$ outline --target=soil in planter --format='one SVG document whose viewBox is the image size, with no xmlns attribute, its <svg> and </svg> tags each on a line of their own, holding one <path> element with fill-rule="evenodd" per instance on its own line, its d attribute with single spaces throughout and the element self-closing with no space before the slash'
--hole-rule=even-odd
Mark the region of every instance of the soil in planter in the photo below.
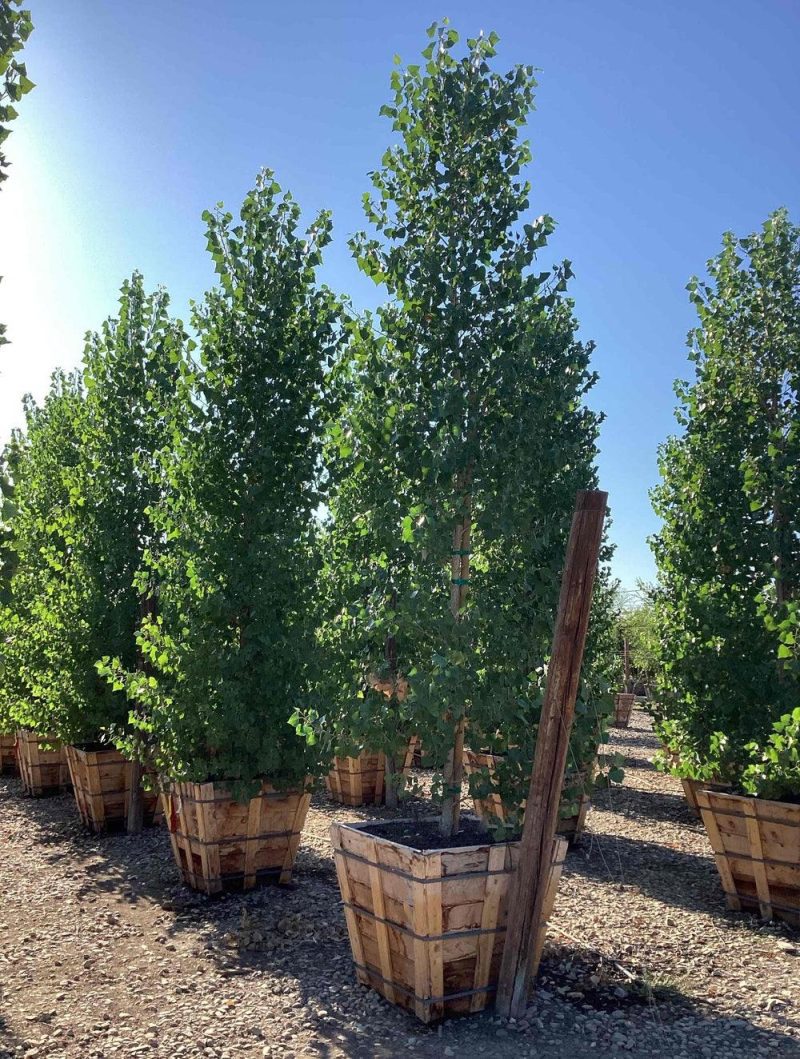
<svg viewBox="0 0 800 1059">
<path fill-rule="evenodd" d="M 386 821 L 369 825 L 360 829 L 370 834 L 421 851 L 433 851 L 491 844 L 495 843 L 493 836 L 477 819 L 469 816 L 462 816 L 460 829 L 454 836 L 444 836 L 439 832 L 439 818 L 422 819 L 415 821 L 404 820 L 396 821 Z"/>
</svg>

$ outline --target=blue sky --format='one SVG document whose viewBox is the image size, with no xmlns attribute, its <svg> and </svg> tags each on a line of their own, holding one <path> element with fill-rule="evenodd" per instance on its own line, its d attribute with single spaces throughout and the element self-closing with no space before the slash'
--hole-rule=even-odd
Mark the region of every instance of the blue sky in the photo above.
<svg viewBox="0 0 800 1059">
<path fill-rule="evenodd" d="M 36 90 L 24 100 L 7 151 L 14 165 L 0 195 L 0 312 L 13 343 L 0 350 L 0 435 L 19 423 L 22 393 L 42 394 L 53 366 L 72 366 L 80 359 L 83 333 L 114 310 L 117 286 L 135 267 L 169 288 L 178 315 L 212 282 L 199 214 L 220 199 L 235 209 L 261 165 L 271 166 L 308 212 L 332 208 L 335 230 L 323 277 L 361 305 L 374 304 L 376 292 L 348 256 L 346 236 L 362 226 L 360 198 L 393 133 L 377 109 L 387 98 L 393 53 L 415 62 L 430 22 L 447 14 L 463 36 L 494 28 L 501 37 L 497 64 L 530 63 L 541 69 L 536 113 L 531 117 L 533 213 L 551 213 L 560 226 L 543 263 L 569 256 L 577 273 L 572 288 L 583 337 L 597 341 L 594 366 L 601 376 L 591 402 L 607 414 L 601 440 L 601 484 L 611 495 L 617 573 L 626 586 L 653 573 L 646 537 L 657 527 L 646 494 L 657 478 L 656 446 L 673 428 L 673 379 L 686 374 L 685 334 L 693 323 L 684 284 L 716 251 L 725 228 L 748 233 L 780 204 L 800 215 L 800 62 L 800 5 L 794 0 L 671 0 L 663 3 L 584 0 L 434 3 L 416 0 L 401 4 L 308 0 L 287 4 L 255 0 L 101 0 L 28 0 L 36 27 L 25 55 Z"/>
</svg>

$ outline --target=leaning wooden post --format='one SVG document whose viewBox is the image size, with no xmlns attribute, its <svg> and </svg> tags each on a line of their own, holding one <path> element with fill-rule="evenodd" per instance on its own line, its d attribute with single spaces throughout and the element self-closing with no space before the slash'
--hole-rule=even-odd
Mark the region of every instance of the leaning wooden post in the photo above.
<svg viewBox="0 0 800 1059">
<path fill-rule="evenodd" d="M 521 1017 L 525 1010 L 537 939 L 549 877 L 564 773 L 584 650 L 608 493 L 597 491 L 580 491 L 577 496 L 565 561 L 556 623 L 521 839 L 519 863 L 510 885 L 506 937 L 496 999 L 497 1011 L 508 1017 Z"/>
</svg>

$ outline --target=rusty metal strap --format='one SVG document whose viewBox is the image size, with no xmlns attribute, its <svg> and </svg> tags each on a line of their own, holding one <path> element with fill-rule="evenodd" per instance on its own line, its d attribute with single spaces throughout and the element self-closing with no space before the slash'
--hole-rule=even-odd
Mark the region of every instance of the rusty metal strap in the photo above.
<svg viewBox="0 0 800 1059">
<path fill-rule="evenodd" d="M 377 863 L 343 848 L 339 847 L 334 850 L 335 855 L 341 855 L 345 857 L 377 868 L 382 872 L 393 874 L 413 882 L 418 885 L 435 884 L 457 881 L 469 878 L 485 878 L 489 876 L 508 875 L 512 874 L 507 870 L 491 870 L 464 872 L 453 875 L 429 878 L 421 878 L 400 869 Z"/>
<path fill-rule="evenodd" d="M 375 922 L 382 923 L 413 939 L 423 941 L 436 941 L 505 933 L 505 926 L 493 928 L 476 928 L 439 934 L 421 935 L 391 919 L 380 917 L 358 905 L 343 900 L 339 903 L 344 907 L 352 910 L 355 914 L 364 916 Z"/>
<path fill-rule="evenodd" d="M 215 840 L 205 840 L 193 835 L 188 836 L 179 830 L 171 833 L 177 838 L 181 838 L 194 845 L 209 846 L 238 845 L 243 843 L 259 841 L 270 838 L 284 838 L 300 834 L 300 832 L 288 830 L 268 832 L 253 836 L 237 836 L 220 838 Z"/>
<path fill-rule="evenodd" d="M 496 991 L 496 986 L 492 985 L 449 993 L 440 996 L 426 997 L 420 997 L 412 990 L 384 977 L 374 968 L 360 964 L 353 959 L 353 965 L 359 970 L 379 980 L 396 991 L 400 992 L 413 999 L 428 1005 L 461 999 Z"/>
<path fill-rule="evenodd" d="M 191 796 L 182 794 L 177 791 L 169 791 L 170 796 L 179 801 L 197 805 L 216 804 L 228 804 L 236 801 L 230 795 L 211 798 L 195 798 Z M 307 792 L 305 791 L 299 792 L 295 790 L 282 792 L 278 791 L 260 792 L 253 796 L 255 798 L 261 798 L 271 800 L 286 799 L 292 797 L 303 797 Z M 244 805 L 249 803 L 238 803 Z"/>
</svg>

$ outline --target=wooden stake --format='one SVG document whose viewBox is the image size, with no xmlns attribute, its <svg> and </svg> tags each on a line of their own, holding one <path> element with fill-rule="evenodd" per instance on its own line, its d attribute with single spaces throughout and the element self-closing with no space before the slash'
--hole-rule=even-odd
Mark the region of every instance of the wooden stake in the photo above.
<svg viewBox="0 0 800 1059">
<path fill-rule="evenodd" d="M 522 833 L 519 864 L 510 885 L 506 939 L 496 999 L 497 1012 L 507 1017 L 521 1018 L 527 1006 L 528 988 L 534 962 L 536 942 L 542 919 L 553 851 L 561 793 L 586 637 L 608 493 L 597 491 L 581 491 L 577 495 L 563 573 L 557 618 Z"/>
</svg>

